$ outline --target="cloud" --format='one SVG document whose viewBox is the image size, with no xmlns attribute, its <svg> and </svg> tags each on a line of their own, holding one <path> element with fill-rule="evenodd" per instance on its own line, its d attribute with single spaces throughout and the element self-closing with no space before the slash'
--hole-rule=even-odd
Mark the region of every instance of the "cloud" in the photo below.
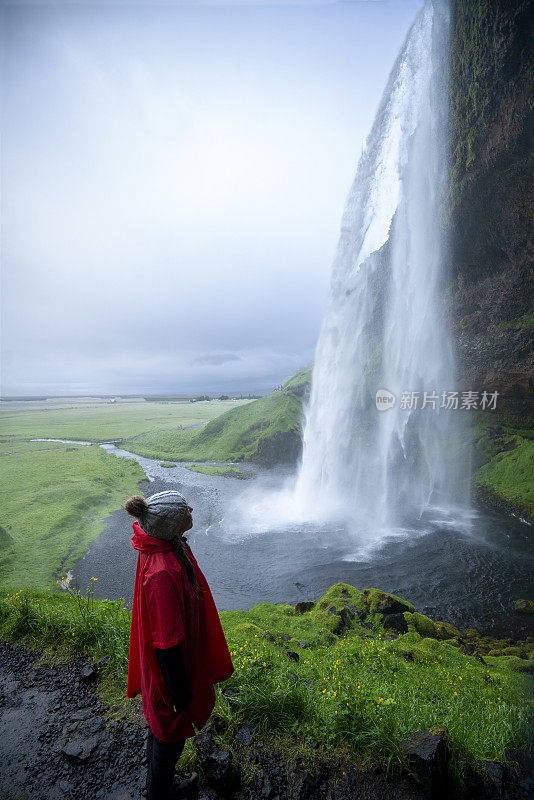
<svg viewBox="0 0 534 800">
<path fill-rule="evenodd" d="M 196 357 L 189 363 L 192 365 L 200 365 L 219 366 L 229 362 L 241 360 L 241 357 L 235 354 L 208 354 L 208 355 Z"/>
<path fill-rule="evenodd" d="M 418 5 L 418 0 L 394 3 L 384 12 L 370 3 L 294 7 L 290 5 L 223 8 L 121 2 L 84 4 L 3 5 L 2 239 L 2 394 L 141 391 L 271 388 L 312 358 L 324 309 L 343 205 L 388 72 Z"/>
</svg>

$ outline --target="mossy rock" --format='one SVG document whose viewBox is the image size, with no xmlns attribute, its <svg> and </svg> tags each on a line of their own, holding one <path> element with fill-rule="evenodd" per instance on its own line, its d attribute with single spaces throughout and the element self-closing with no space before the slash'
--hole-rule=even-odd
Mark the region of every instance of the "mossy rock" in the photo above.
<svg viewBox="0 0 534 800">
<path fill-rule="evenodd" d="M 437 632 L 438 638 L 445 640 L 454 639 L 458 639 L 461 635 L 460 630 L 453 625 L 449 623 L 442 621 L 435 621 L 434 624 Z"/>
<path fill-rule="evenodd" d="M 361 594 L 361 602 L 369 609 L 369 613 L 374 614 L 379 613 L 384 614 L 388 614 L 408 612 L 415 612 L 415 607 L 410 603 L 395 595 L 373 588 L 365 588 Z"/>
<path fill-rule="evenodd" d="M 522 649 L 518 647 L 511 646 L 506 648 L 502 650 L 502 655 L 512 656 L 516 656 L 525 659 L 526 655 Z"/>
<path fill-rule="evenodd" d="M 514 606 L 514 611 L 518 613 L 529 615 L 534 615 L 534 601 L 520 598 L 515 601 Z"/>
<path fill-rule="evenodd" d="M 288 615 L 289 616 L 293 616 L 295 615 L 295 611 L 294 607 L 289 604 L 281 603 L 283 604 L 277 604 L 277 608 L 284 614 Z"/>
<path fill-rule="evenodd" d="M 246 622 L 236 625 L 234 631 L 245 634 L 248 638 L 252 638 L 256 636 L 264 638 L 268 636 L 268 632 L 253 623 Z"/>
<path fill-rule="evenodd" d="M 438 632 L 434 623 L 429 617 L 418 612 L 411 613 L 405 611 L 404 616 L 409 628 L 415 629 L 422 637 L 435 639 L 440 637 L 438 636 Z"/>
<path fill-rule="evenodd" d="M 508 669 L 514 672 L 525 673 L 530 675 L 534 675 L 534 659 L 526 659 L 513 655 L 504 655 L 494 656 L 488 655 L 484 658 L 488 666 L 502 670 L 503 668 Z"/>
<path fill-rule="evenodd" d="M 462 637 L 468 639 L 472 639 L 474 638 L 479 639 L 480 637 L 480 632 L 475 629 L 464 629 L 462 632 Z"/>
<path fill-rule="evenodd" d="M 317 602 L 314 611 L 325 611 L 328 607 L 333 605 L 340 608 L 344 605 L 352 604 L 361 609 L 364 607 L 361 601 L 362 592 L 349 584 L 340 582 L 331 586 L 327 591 Z"/>
</svg>

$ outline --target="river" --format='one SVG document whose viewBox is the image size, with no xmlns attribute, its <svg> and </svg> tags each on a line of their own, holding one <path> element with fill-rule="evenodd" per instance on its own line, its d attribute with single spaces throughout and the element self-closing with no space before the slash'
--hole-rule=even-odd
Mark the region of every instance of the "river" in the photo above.
<svg viewBox="0 0 534 800">
<path fill-rule="evenodd" d="M 343 581 L 359 588 L 374 587 L 394 593 L 413 603 L 418 611 L 463 627 L 473 627 L 489 635 L 516 637 L 532 634 L 528 620 L 512 612 L 515 598 L 532 597 L 534 586 L 533 526 L 515 517 L 481 507 L 474 510 L 470 532 L 438 525 L 426 525 L 408 535 L 387 538 L 357 555 L 353 540 L 342 526 L 300 525 L 247 529 L 239 520 L 235 510 L 248 503 L 252 491 L 272 490 L 284 476 L 282 471 L 265 471 L 250 465 L 238 465 L 251 480 L 209 476 L 188 470 L 185 466 L 161 467 L 159 461 L 136 455 L 107 443 L 103 447 L 114 456 L 136 459 L 148 478 L 140 487 L 146 495 L 174 487 L 184 495 L 193 509 L 194 526 L 186 537 L 209 583 L 219 610 L 247 609 L 260 602 L 286 603 L 317 599 L 332 583 Z M 91 583 L 96 597 L 122 599 L 131 608 L 137 555 L 131 544 L 132 520 L 122 509 L 109 514 L 104 531 L 72 569 L 74 584 L 84 592 Z"/>
</svg>

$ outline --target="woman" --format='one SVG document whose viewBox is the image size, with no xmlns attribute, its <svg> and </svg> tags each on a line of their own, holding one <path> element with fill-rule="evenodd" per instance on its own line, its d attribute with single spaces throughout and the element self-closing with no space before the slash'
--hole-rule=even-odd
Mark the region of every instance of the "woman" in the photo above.
<svg viewBox="0 0 534 800">
<path fill-rule="evenodd" d="M 177 491 L 164 491 L 147 498 L 135 495 L 125 503 L 124 508 L 134 518 L 132 544 L 139 552 L 136 571 L 130 639 L 127 688 L 127 696 L 133 698 L 141 691 L 144 714 L 149 725 L 147 745 L 147 800 L 169 800 L 177 789 L 184 790 L 199 779 L 195 772 L 189 778 L 175 779 L 174 772 L 175 765 L 183 750 L 185 739 L 191 737 L 204 726 L 215 704 L 214 684 L 228 679 L 234 670 L 227 644 L 209 586 L 195 559 L 183 533 L 192 527 L 192 509 Z"/>
</svg>

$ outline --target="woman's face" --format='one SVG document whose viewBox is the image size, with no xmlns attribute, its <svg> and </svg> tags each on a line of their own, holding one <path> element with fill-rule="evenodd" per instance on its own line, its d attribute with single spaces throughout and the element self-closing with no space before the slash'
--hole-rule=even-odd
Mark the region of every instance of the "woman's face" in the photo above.
<svg viewBox="0 0 534 800">
<path fill-rule="evenodd" d="M 181 531 L 182 534 L 188 530 L 192 529 L 193 523 L 192 514 L 193 508 L 187 505 L 187 509 L 185 514 Z"/>
</svg>

